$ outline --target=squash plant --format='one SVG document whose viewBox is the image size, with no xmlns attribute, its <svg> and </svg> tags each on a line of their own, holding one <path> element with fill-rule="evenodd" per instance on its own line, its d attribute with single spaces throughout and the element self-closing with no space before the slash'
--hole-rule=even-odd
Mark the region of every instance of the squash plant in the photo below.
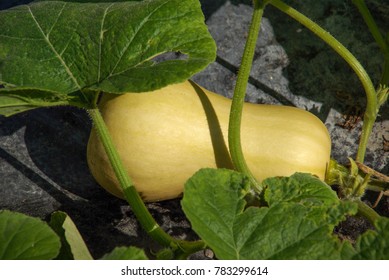
<svg viewBox="0 0 389 280">
<path fill-rule="evenodd" d="M 69 105 L 86 109 L 93 121 L 96 138 L 118 184 L 115 192 L 127 200 L 145 231 L 164 248 L 156 257 L 163 258 L 184 258 L 197 251 L 209 247 L 219 259 L 309 259 L 368 259 L 388 258 L 389 219 L 380 216 L 359 200 L 366 188 L 385 190 L 388 178 L 383 174 L 372 180 L 375 173 L 363 174 L 357 166 L 362 166 L 368 139 L 380 107 L 388 98 L 389 60 L 387 43 L 379 32 L 363 1 L 355 1 L 385 56 L 385 64 L 380 88 L 375 88 L 366 72 L 355 57 L 331 35 L 309 19 L 280 0 L 253 0 L 254 11 L 233 98 L 228 115 L 228 149 L 231 160 L 229 168 L 204 168 L 195 173 L 185 184 L 182 206 L 194 230 L 202 238 L 197 241 L 176 240 L 162 230 L 148 211 L 123 163 L 125 155 L 118 152 L 99 108 L 99 98 L 103 92 L 102 111 L 106 102 L 136 94 L 151 95 L 150 91 L 163 90 L 170 85 L 173 89 L 214 60 L 216 47 L 204 24 L 204 20 L 198 0 L 91 1 L 71 0 L 67 1 L 39 1 L 0 12 L 0 85 L 0 114 L 7 116 L 39 107 Z M 250 157 L 244 150 L 242 121 L 243 101 L 262 16 L 266 5 L 272 5 L 301 23 L 326 42 L 350 64 L 364 87 L 368 102 L 356 161 L 351 160 L 350 170 L 325 157 L 322 168 L 329 162 L 326 174 L 301 168 L 295 170 L 317 174 L 323 179 L 306 173 L 299 173 L 289 176 L 266 178 L 258 177 L 253 170 L 262 168 L 245 159 Z M 45 236 L 38 236 L 33 242 L 44 240 L 53 248 L 44 255 L 17 255 L 8 253 L 10 248 L 0 245 L 0 258 L 92 258 L 80 237 L 70 219 L 63 213 L 56 214 L 50 223 L 52 230 L 39 223 L 3 210 L 0 214 L 0 223 L 4 232 L 11 232 L 23 224 L 45 228 Z M 360 235 L 354 247 L 347 241 L 341 241 L 332 234 L 335 225 L 358 211 L 368 217 L 377 230 Z M 118 248 L 105 258 L 145 258 L 144 254 L 137 248 Z M 327 184 L 339 184 L 343 194 L 341 201 Z M 164 55 L 172 52 L 181 53 L 185 59 L 168 59 Z M 12 237 L 3 233 L 0 244 L 12 244 Z M 324 154 L 329 153 L 328 143 L 324 143 Z M 262 126 L 257 135 L 266 131 Z M 217 107 L 212 101 L 208 106 Z M 200 87 L 191 83 L 193 89 Z"/>
</svg>

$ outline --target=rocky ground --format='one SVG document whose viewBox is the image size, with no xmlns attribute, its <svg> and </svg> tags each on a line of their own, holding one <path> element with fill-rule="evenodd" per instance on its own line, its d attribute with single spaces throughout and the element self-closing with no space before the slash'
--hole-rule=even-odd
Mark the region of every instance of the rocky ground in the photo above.
<svg viewBox="0 0 389 280">
<path fill-rule="evenodd" d="M 119 245 L 132 245 L 152 248 L 156 246 L 140 228 L 130 208 L 125 202 L 111 196 L 98 186 L 90 175 L 86 162 L 86 145 L 91 127 L 90 120 L 84 111 L 71 108 L 50 108 L 35 110 L 8 118 L 0 117 L 0 209 L 9 209 L 46 219 L 55 210 L 65 211 L 73 218 L 92 253 L 97 258 Z M 332 154 L 335 159 L 345 163 L 348 156 L 355 157 L 364 105 L 364 94 L 359 82 L 345 63 L 328 47 L 317 39 L 307 30 L 270 6 L 265 13 L 247 94 L 247 101 L 257 103 L 282 104 L 304 108 L 316 114 L 327 125 L 333 141 Z M 231 98 L 252 10 L 247 1 L 202 0 L 203 8 L 210 31 L 218 46 L 218 60 L 192 79 L 209 89 Z M 365 26 L 352 4 L 344 1 L 326 0 L 303 4 L 291 3 L 297 8 L 325 27 L 358 57 L 371 75 L 374 81 L 378 80 L 382 59 Z M 179 238 L 196 239 L 180 208 L 179 199 L 164 202 L 148 204 L 148 208 L 163 228 L 169 233 Z M 389 127 L 389 110 L 386 104 L 375 126 L 367 153 L 366 164 L 385 174 L 389 174 L 388 149 Z M 372 0 L 367 2 L 383 30 L 389 31 L 388 20 L 389 3 L 383 4 Z M 338 232 L 346 238 L 353 238 L 358 231 L 366 229 L 369 225 L 363 220 L 355 218 L 338 228 Z M 384 197 L 377 206 L 377 211 L 389 217 L 389 197 Z M 24 1 L 15 1 L 1 2 L 0 8 L 4 9 Z M 374 204 L 378 193 L 367 193 L 366 200 Z M 200 254 L 194 258 L 206 257 Z"/>
</svg>

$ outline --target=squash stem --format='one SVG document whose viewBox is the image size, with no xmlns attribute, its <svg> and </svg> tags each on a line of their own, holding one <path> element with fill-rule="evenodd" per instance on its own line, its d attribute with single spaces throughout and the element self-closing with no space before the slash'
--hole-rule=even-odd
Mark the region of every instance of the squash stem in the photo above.
<svg viewBox="0 0 389 280">
<path fill-rule="evenodd" d="M 125 169 L 107 128 L 98 108 L 91 109 L 87 109 L 89 114 L 92 119 L 93 123 L 101 142 L 103 145 L 113 169 L 124 192 L 126 199 L 132 208 L 135 215 L 142 226 L 149 236 L 161 245 L 165 247 L 171 247 L 176 249 L 180 252 L 187 254 L 193 253 L 205 248 L 205 243 L 202 241 L 188 241 L 178 240 L 172 237 L 163 230 L 154 219 L 136 190 L 131 179 Z"/>
<path fill-rule="evenodd" d="M 363 67 L 347 48 L 344 46 L 329 33 L 307 17 L 280 0 L 272 0 L 270 3 L 274 6 L 294 19 L 310 30 L 321 39 L 325 42 L 345 60 L 354 71 L 360 80 L 364 88 L 367 99 L 367 103 L 360 140 L 356 157 L 356 161 L 363 163 L 368 142 L 368 140 L 372 132 L 373 126 L 377 116 L 378 112 L 377 96 L 376 91 L 369 76 Z"/>
<path fill-rule="evenodd" d="M 363 216 L 363 217 L 367 218 L 372 225 L 375 225 L 375 222 L 381 217 L 377 212 L 362 201 L 359 199 L 355 200 L 352 201 L 355 202 L 356 202 L 358 206 L 358 214 Z"/>
<path fill-rule="evenodd" d="M 262 188 L 249 169 L 245 160 L 244 157 L 241 144 L 241 136 L 240 132 L 241 128 L 242 111 L 247 87 L 248 80 L 250 75 L 251 67 L 255 51 L 257 39 L 259 34 L 261 20 L 266 4 L 258 0 L 254 0 L 254 9 L 247 39 L 240 66 L 234 91 L 229 119 L 228 138 L 229 148 L 234 166 L 237 170 L 249 177 L 252 185 L 260 192 Z"/>
</svg>

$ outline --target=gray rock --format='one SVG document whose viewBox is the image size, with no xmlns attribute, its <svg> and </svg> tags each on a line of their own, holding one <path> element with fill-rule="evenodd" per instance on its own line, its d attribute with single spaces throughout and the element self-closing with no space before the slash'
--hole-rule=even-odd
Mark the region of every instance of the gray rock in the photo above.
<svg viewBox="0 0 389 280">
<path fill-rule="evenodd" d="M 232 99 L 235 82 L 248 32 L 252 14 L 252 7 L 243 4 L 233 5 L 228 1 L 223 5 L 207 20 L 209 30 L 216 42 L 218 47 L 217 53 L 218 57 L 217 61 L 211 65 L 204 71 L 194 76 L 194 80 L 208 89 L 221 94 Z M 247 91 L 245 101 L 253 103 L 279 104 L 290 105 L 305 108 L 309 110 L 315 107 L 320 108 L 321 104 L 309 100 L 302 97 L 292 94 L 288 86 L 289 82 L 283 75 L 283 71 L 289 63 L 289 59 L 284 49 L 277 41 L 272 27 L 268 19 L 265 16 L 262 21 L 252 68 L 250 81 Z"/>
<path fill-rule="evenodd" d="M 293 81 L 289 81 L 284 75 L 291 72 L 288 66 L 290 60 L 286 51 L 277 41 L 271 24 L 268 18 L 263 18 L 249 83 L 246 94 L 246 101 L 253 103 L 280 104 L 299 107 L 312 112 L 325 122 L 329 130 L 333 142 L 332 153 L 333 157 L 341 162 L 346 163 L 348 157 L 355 157 L 359 141 L 359 136 L 362 124 L 360 120 L 363 113 L 364 103 L 360 101 L 361 97 L 354 98 L 348 94 L 344 97 L 339 97 L 334 92 L 330 93 L 323 90 L 313 91 L 311 87 L 316 78 L 320 82 L 321 77 L 316 71 L 304 72 L 304 78 L 307 82 L 305 89 L 303 84 L 299 85 L 299 92 L 295 93 L 291 91 L 290 83 L 295 87 Z M 204 71 L 194 76 L 194 80 L 208 89 L 228 97 L 232 98 L 236 78 L 252 13 L 252 8 L 246 5 L 233 5 L 228 1 L 211 16 L 207 22 L 210 31 L 218 46 L 218 59 Z M 389 172 L 388 152 L 384 150 L 384 139 L 389 139 L 389 133 L 388 116 L 383 107 L 381 116 L 375 125 L 366 155 L 366 164 L 376 169 L 385 172 Z M 306 33 L 300 26 L 293 29 L 295 25 L 288 29 L 292 36 L 303 33 L 306 40 L 294 40 L 292 44 L 308 49 L 312 47 Z M 320 49 L 315 57 L 320 57 L 320 64 L 328 62 L 328 69 L 333 68 L 335 52 Z M 338 77 L 350 76 L 348 83 L 352 83 L 354 73 L 347 73 L 348 69 L 345 66 L 344 73 L 339 71 Z M 342 127 L 347 120 L 345 118 L 357 121 L 356 125 L 349 128 Z M 350 115 L 347 109 L 358 110 L 357 115 Z M 370 60 L 375 62 L 376 58 L 371 56 L 371 52 L 366 52 Z M 317 5 L 317 16 L 322 15 L 322 11 Z M 299 60 L 306 59 L 308 65 L 310 57 L 303 57 Z M 317 88 L 322 89 L 325 85 L 319 83 Z M 343 104 L 352 104 L 345 109 Z M 324 3 L 322 7 L 327 7 L 329 3 Z M 350 34 L 342 34 L 342 37 L 346 37 Z M 283 23 L 285 31 L 287 23 Z M 347 25 L 345 31 L 350 32 Z M 292 74 L 293 78 L 299 74 Z M 314 66 L 320 67 L 326 64 Z M 330 78 L 335 77 L 332 73 Z M 328 84 L 329 89 L 333 86 Z M 313 34 L 311 39 L 315 40 Z"/>
</svg>

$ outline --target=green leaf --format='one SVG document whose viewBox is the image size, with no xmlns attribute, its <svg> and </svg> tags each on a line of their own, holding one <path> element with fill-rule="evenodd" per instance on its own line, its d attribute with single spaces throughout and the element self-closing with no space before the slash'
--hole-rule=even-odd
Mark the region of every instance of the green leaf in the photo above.
<svg viewBox="0 0 389 280">
<path fill-rule="evenodd" d="M 62 0 L 62 2 L 70 2 L 87 3 L 99 3 L 106 2 L 104 3 L 110 2 L 108 3 L 117 2 L 127 2 L 131 1 L 136 2 L 145 1 L 143 0 Z M 40 2 L 47 1 L 45 2 L 52 1 L 60 1 L 58 0 L 36 0 L 32 2 Z"/>
<path fill-rule="evenodd" d="M 389 260 L 389 218 L 385 217 L 381 217 L 376 221 L 375 226 L 375 230 L 369 230 L 359 237 L 356 243 L 355 249 L 357 253 L 352 257 L 353 259 L 366 260 Z"/>
<path fill-rule="evenodd" d="M 66 213 L 59 211 L 52 213 L 51 219 L 49 224 L 58 235 L 60 236 L 62 245 L 60 253 L 56 259 L 64 259 L 87 260 L 91 260 L 93 259 L 83 239 L 74 223 L 71 219 Z"/>
<path fill-rule="evenodd" d="M 0 259 L 5 260 L 40 260 L 53 259 L 58 255 L 60 248 L 60 242 L 59 238 L 51 228 L 45 223 L 42 220 L 19 213 L 3 210 L 0 213 Z"/>
<path fill-rule="evenodd" d="M 102 258 L 102 260 L 148 260 L 148 259 L 143 250 L 135 247 L 130 246 L 132 247 L 117 247 L 111 252 L 107 254 L 105 254 Z"/>
<path fill-rule="evenodd" d="M 307 206 L 322 205 L 330 205 L 338 203 L 338 198 L 335 192 L 325 183 L 321 181 L 316 177 L 309 174 L 297 173 L 290 177 L 282 177 L 268 178 L 261 183 L 268 189 L 265 194 L 265 198 L 269 205 L 272 205 L 278 202 L 296 202 L 301 203 Z"/>
<path fill-rule="evenodd" d="M 276 178 L 267 181 L 267 190 L 265 196 L 269 203 L 269 207 L 246 207 L 245 196 L 250 190 L 247 178 L 241 174 L 230 170 L 203 169 L 196 173 L 186 184 L 182 204 L 183 209 L 196 233 L 200 236 L 215 253 L 218 259 L 341 259 L 342 245 L 332 233 L 334 226 L 348 214 L 356 213 L 356 205 L 352 203 L 342 203 L 338 200 L 333 199 L 329 193 L 329 187 L 318 179 L 306 174 L 296 174 L 288 179 L 282 178 Z M 276 189 L 284 182 L 293 188 L 302 188 L 298 191 L 288 192 L 284 195 Z M 305 182 L 302 186 L 291 182 Z M 319 189 L 315 198 L 316 191 L 312 191 L 315 187 Z M 314 197 L 308 199 L 308 192 Z M 323 199 L 322 203 L 318 202 Z"/>
<path fill-rule="evenodd" d="M 68 95 L 62 95 L 58 93 L 45 91 L 41 91 L 36 89 L 8 89 L 0 88 L 0 114 L 5 116 L 9 116 L 18 113 L 37 108 L 42 107 L 53 106 L 76 105 L 73 101 L 72 96 Z M 78 98 L 74 98 L 76 102 Z"/>
<path fill-rule="evenodd" d="M 182 82 L 207 66 L 215 58 L 216 48 L 204 22 L 204 17 L 198 0 L 146 0 L 141 2 L 133 1 L 106 3 L 85 3 L 54 1 L 35 2 L 28 5 L 22 5 L 0 12 L 0 85 L 6 87 L 0 92 L 1 96 L 8 90 L 12 90 L 12 94 L 25 95 L 28 89 L 29 98 L 42 94 L 67 95 L 78 92 L 78 96 L 72 96 L 72 104 L 88 107 L 89 96 L 82 96 L 87 91 L 98 92 L 102 91 L 119 94 L 131 91 L 140 92 L 152 90 L 174 83 Z M 17 107 L 14 112 L 8 108 L 5 114 L 16 113 L 21 109 Z M 174 53 L 184 54 L 185 58 L 175 58 Z M 164 58 L 162 54 L 169 54 L 171 58 Z M 35 94 L 31 94 L 31 89 L 36 90 Z"/>
<path fill-rule="evenodd" d="M 159 250 L 156 255 L 156 259 L 159 260 L 170 260 L 174 259 L 174 250 L 170 248 L 162 248 L 164 249 Z"/>
<path fill-rule="evenodd" d="M 232 254 L 231 258 L 237 257 L 233 254 L 234 240 L 235 236 L 231 233 L 234 225 L 235 219 L 241 212 L 245 204 L 243 199 L 249 189 L 249 181 L 239 173 L 221 169 L 217 171 L 212 169 L 202 169 L 187 181 L 184 191 L 184 196 L 182 202 L 182 207 L 197 234 L 215 251 L 218 257 Z"/>
<path fill-rule="evenodd" d="M 30 2 L 32 2 L 36 3 L 37 2 L 60 2 L 79 3 L 106 3 L 123 2 L 140 2 L 145 0 L 34 0 Z"/>
</svg>

